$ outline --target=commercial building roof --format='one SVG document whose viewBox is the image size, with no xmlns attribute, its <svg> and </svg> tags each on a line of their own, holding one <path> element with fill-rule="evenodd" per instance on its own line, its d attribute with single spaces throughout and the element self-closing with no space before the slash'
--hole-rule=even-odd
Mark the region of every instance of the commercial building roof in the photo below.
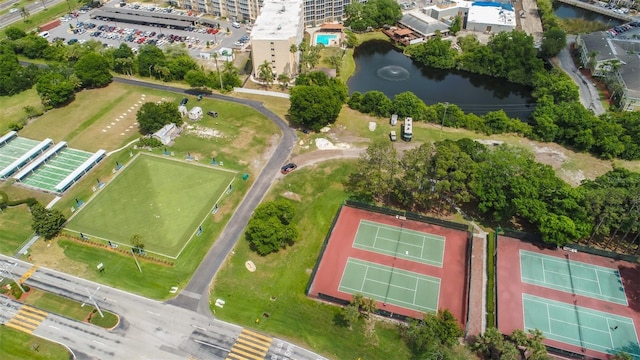
<svg viewBox="0 0 640 360">
<path fill-rule="evenodd" d="M 468 22 L 477 23 L 513 26 L 516 27 L 515 13 L 511 5 L 506 4 L 483 2 L 474 2 L 469 9 L 468 16 Z"/>
<path fill-rule="evenodd" d="M 302 8 L 303 0 L 266 0 L 263 4 L 260 14 L 255 22 L 251 32 L 251 40 L 282 40 L 297 37 L 303 19 Z"/>
<path fill-rule="evenodd" d="M 139 24 L 158 24 L 166 26 L 172 26 L 178 28 L 184 28 L 189 27 L 194 25 L 190 22 L 183 21 L 158 18 L 154 18 L 143 16 L 120 13 L 108 12 L 101 10 L 95 10 L 89 15 L 93 18 L 99 17 L 103 17 L 113 19 L 116 21 Z"/>
<path fill-rule="evenodd" d="M 448 31 L 448 26 L 445 24 L 419 11 L 412 11 L 412 12 L 404 14 L 399 23 L 400 24 L 415 31 L 423 36 L 431 36 L 438 31 L 443 32 Z"/>
</svg>

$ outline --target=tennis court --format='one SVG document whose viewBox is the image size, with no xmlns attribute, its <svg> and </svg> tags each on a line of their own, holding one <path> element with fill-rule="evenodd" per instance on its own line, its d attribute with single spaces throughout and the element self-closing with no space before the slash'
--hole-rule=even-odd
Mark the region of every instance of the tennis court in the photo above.
<svg viewBox="0 0 640 360">
<path fill-rule="evenodd" d="M 632 319 L 571 304 L 555 301 L 523 293 L 524 323 L 525 330 L 538 329 L 543 332 L 546 338 L 577 346 L 583 348 L 611 354 L 623 351 L 638 359 L 640 358 L 640 348 L 634 324 Z"/>
<path fill-rule="evenodd" d="M 433 313 L 437 311 L 440 288 L 440 279 L 409 271 L 352 258 L 348 258 L 339 286 L 339 291 L 351 294 L 359 293 L 377 300 L 385 304 L 391 304 L 423 312 L 429 312 Z"/>
<path fill-rule="evenodd" d="M 11 165 L 12 163 L 38 145 L 41 142 L 39 141 L 19 137 L 15 137 L 2 146 L 0 146 L 0 170 L 4 169 Z"/>
<path fill-rule="evenodd" d="M 521 276 L 523 282 L 596 299 L 624 305 L 628 305 L 627 299 L 620 275 L 617 269 L 613 269 L 562 258 L 544 255 L 520 249 Z"/>
<path fill-rule="evenodd" d="M 68 148 L 64 148 L 48 159 L 41 165 L 25 178 L 21 182 L 26 185 L 52 192 L 57 192 L 56 186 L 94 154 L 80 150 Z"/>
<path fill-rule="evenodd" d="M 361 219 L 359 224 L 353 245 L 354 247 L 395 257 L 435 266 L 442 267 L 445 247 L 445 237 L 416 231 L 399 227 L 387 225 Z"/>
</svg>

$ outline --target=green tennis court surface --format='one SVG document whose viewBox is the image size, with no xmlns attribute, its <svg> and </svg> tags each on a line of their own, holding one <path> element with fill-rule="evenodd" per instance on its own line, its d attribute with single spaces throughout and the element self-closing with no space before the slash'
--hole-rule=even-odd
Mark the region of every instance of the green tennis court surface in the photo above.
<svg viewBox="0 0 640 360">
<path fill-rule="evenodd" d="M 169 257 L 176 258 L 195 235 L 199 226 L 228 187 L 235 173 L 215 169 L 200 165 L 140 154 L 129 165 L 92 199 L 82 207 L 70 221 L 67 227 L 70 231 L 81 232 L 88 237 L 107 240 L 130 248 L 131 235 L 137 234 L 142 236 L 145 251 Z"/>
<path fill-rule="evenodd" d="M 0 169 L 3 169 L 8 166 L 23 155 L 40 143 L 40 141 L 33 140 L 19 137 L 16 137 L 0 147 Z"/>
<path fill-rule="evenodd" d="M 94 154 L 80 150 L 68 148 L 64 148 L 54 155 L 43 164 L 38 167 L 34 172 L 22 180 L 22 183 L 28 185 L 45 190 L 56 192 L 55 187 L 82 164 Z"/>
<path fill-rule="evenodd" d="M 445 242 L 445 237 L 430 234 L 378 223 L 365 220 L 361 220 L 354 241 L 354 247 L 426 264 L 442 267 L 443 261 Z"/>
<path fill-rule="evenodd" d="M 523 282 L 571 293 L 620 304 L 628 305 L 626 294 L 618 270 L 540 254 L 523 250 L 520 250 L 521 274 Z"/>
<path fill-rule="evenodd" d="M 640 347 L 632 319 L 625 317 L 548 299 L 542 298 L 527 294 L 523 294 L 524 324 L 525 330 L 538 329 L 543 332 L 546 338 L 588 349 L 611 354 L 621 351 L 625 351 L 636 359 L 640 359 Z"/>
<path fill-rule="evenodd" d="M 359 293 L 385 303 L 423 312 L 437 312 L 438 304 L 440 284 L 440 279 L 412 272 L 357 259 L 349 258 L 339 285 L 339 291 L 351 294 Z"/>
</svg>

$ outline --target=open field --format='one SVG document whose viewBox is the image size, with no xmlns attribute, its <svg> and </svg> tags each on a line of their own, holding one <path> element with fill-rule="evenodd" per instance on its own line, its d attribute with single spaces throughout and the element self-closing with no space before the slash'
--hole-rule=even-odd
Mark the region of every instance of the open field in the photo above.
<svg viewBox="0 0 640 360">
<path fill-rule="evenodd" d="M 5 360 L 59 360 L 66 360 L 70 359 L 70 354 L 64 346 L 45 340 L 5 326 L 0 326 L 0 353 L 0 357 Z"/>
<path fill-rule="evenodd" d="M 44 108 L 40 101 L 40 99 L 36 92 L 35 87 L 12 96 L 8 96 L 0 97 L 0 108 L 2 108 L 2 112 L 0 112 L 0 132 L 3 136 L 8 131 L 8 127 L 11 123 L 15 123 L 26 117 L 26 112 L 22 109 L 26 106 L 32 106 L 40 111 Z"/>
<path fill-rule="evenodd" d="M 220 199 L 221 200 L 235 173 L 175 160 L 140 154 L 127 166 L 120 170 L 120 174 L 107 186 L 78 211 L 68 224 L 66 229 L 88 236 L 108 240 L 121 246 L 131 246 L 129 239 L 133 234 L 141 235 L 145 251 L 173 258 L 177 258 L 184 247 L 192 238 L 203 220 Z"/>
<path fill-rule="evenodd" d="M 83 321 L 93 312 L 95 308 L 89 305 L 84 306 L 80 303 L 66 298 L 42 291 L 36 289 L 32 289 L 30 294 L 25 299 L 24 303 L 34 306 L 45 311 L 61 315 L 79 321 Z M 114 314 L 104 311 L 102 312 L 106 316 L 101 319 L 97 325 L 106 328 L 113 328 L 117 323 L 118 319 Z M 94 316 L 100 318 L 100 316 L 97 312 Z"/>
<path fill-rule="evenodd" d="M 353 162 L 335 161 L 289 174 L 275 184 L 267 197 L 267 201 L 283 195 L 301 199 L 293 202 L 297 210 L 295 222 L 302 237 L 294 246 L 284 251 L 262 257 L 250 251 L 246 239 L 241 239 L 235 248 L 235 252 L 216 276 L 211 299 L 221 298 L 227 302 L 223 309 L 212 307 L 216 317 L 275 335 L 313 349 L 333 359 L 350 359 L 360 357 L 364 359 L 410 359 L 409 351 L 398 337 L 395 325 L 385 322 L 375 322 L 375 334 L 368 337 L 363 336 L 365 324 L 359 321 L 351 331 L 340 319 L 340 308 L 315 301 L 305 297 L 305 289 L 331 221 L 341 202 L 345 197 L 341 184 L 353 166 Z M 250 259 L 256 264 L 257 272 L 248 272 L 243 263 Z M 264 312 L 270 313 L 268 318 L 260 317 Z M 260 324 L 255 326 L 256 317 L 261 318 Z M 330 174 L 332 181 L 325 180 Z"/>
<path fill-rule="evenodd" d="M 22 205 L 12 208 L 3 210 L 0 214 L 0 237 L 0 253 L 8 255 L 13 255 L 21 244 L 25 242 L 32 233 L 30 225 L 31 221 L 31 215 L 27 205 Z"/>
</svg>

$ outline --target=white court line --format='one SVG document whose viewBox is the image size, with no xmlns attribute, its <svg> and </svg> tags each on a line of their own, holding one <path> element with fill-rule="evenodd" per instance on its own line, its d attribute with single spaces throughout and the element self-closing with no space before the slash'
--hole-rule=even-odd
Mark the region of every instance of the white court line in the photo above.
<svg viewBox="0 0 640 360">
<path fill-rule="evenodd" d="M 398 243 L 402 245 L 405 245 L 413 247 L 418 248 L 418 245 L 408 243 L 404 243 L 401 241 L 396 240 L 394 239 L 390 239 L 382 237 L 377 237 L 377 239 L 382 240 L 389 242 Z"/>
<path fill-rule="evenodd" d="M 596 279 L 597 279 L 598 289 L 600 294 L 603 295 L 602 292 L 601 285 L 600 287 L 600 282 L 599 278 L 598 271 L 595 271 Z"/>
<path fill-rule="evenodd" d="M 364 264 L 365 268 L 365 273 L 363 277 L 363 280 L 361 286 L 360 291 L 362 291 L 364 287 L 364 284 L 367 280 L 367 276 L 369 268 L 369 266 L 365 265 Z"/>
<path fill-rule="evenodd" d="M 394 287 L 402 289 L 415 291 L 417 289 L 416 287 L 412 288 L 409 288 L 397 285 L 391 284 L 389 285 Z M 374 279 L 370 279 L 368 278 L 365 280 L 372 282 L 384 284 L 389 284 L 389 282 L 382 281 Z"/>
<path fill-rule="evenodd" d="M 381 227 L 377 227 L 376 229 L 376 233 L 374 237 L 374 242 L 372 246 L 375 248 L 375 245 L 377 241 L 380 228 Z"/>
<path fill-rule="evenodd" d="M 417 310 L 414 307 L 431 311 L 436 311 L 438 310 L 429 307 L 407 302 L 394 298 L 387 299 L 387 303 L 398 305 L 402 304 L 406 304 L 408 309 Z M 372 293 L 361 291 L 362 294 L 371 296 L 375 298 L 379 298 L 380 301 L 384 301 L 384 296 L 376 293 Z M 342 286 L 338 289 L 344 289 L 349 290 L 353 292 L 357 292 L 357 290 L 346 286 Z"/>
<path fill-rule="evenodd" d="M 606 320 L 607 322 L 607 326 L 609 330 L 609 337 L 611 345 L 611 348 L 614 348 L 614 343 L 611 332 L 611 326 L 609 322 L 609 321 L 608 317 Z"/>
<path fill-rule="evenodd" d="M 622 299 L 616 297 L 612 297 L 607 295 L 589 292 L 589 291 L 577 288 L 573 288 L 574 292 L 577 294 L 594 298 L 598 300 L 607 301 L 614 303 L 623 305 L 627 305 L 627 303 L 621 303 Z M 542 282 L 538 280 L 529 278 L 522 276 L 522 280 L 528 283 L 538 285 L 557 290 L 566 292 L 571 293 L 571 287 L 564 286 L 557 283 Z M 599 295 L 597 296 L 590 296 L 591 295 Z"/>
</svg>

